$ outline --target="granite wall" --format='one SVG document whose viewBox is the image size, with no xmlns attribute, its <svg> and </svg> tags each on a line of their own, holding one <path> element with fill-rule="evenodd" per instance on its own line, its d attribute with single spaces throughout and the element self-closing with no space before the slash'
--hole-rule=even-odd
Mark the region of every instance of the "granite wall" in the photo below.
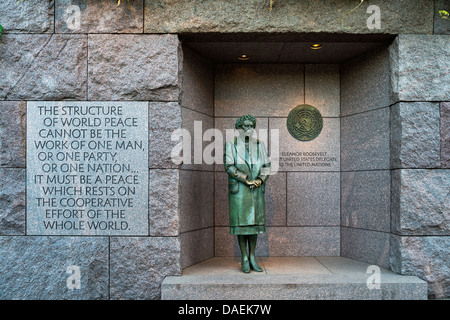
<svg viewBox="0 0 450 320">
<path fill-rule="evenodd" d="M 340 169 L 309 171 L 284 168 L 269 180 L 267 195 L 269 231 L 260 243 L 259 254 L 304 255 L 340 255 L 388 267 L 399 273 L 416 275 L 428 281 L 430 297 L 449 297 L 449 194 L 450 140 L 448 127 L 450 122 L 449 35 L 448 20 L 442 18 L 437 10 L 449 8 L 447 0 L 374 1 L 382 10 L 382 28 L 369 30 L 366 25 L 368 1 L 350 15 L 353 3 L 335 0 L 323 5 L 315 0 L 295 1 L 275 1 L 271 12 L 268 0 L 244 1 L 155 1 L 133 0 L 118 7 L 116 0 L 29 0 L 0 2 L 2 33 L 0 37 L 0 264 L 0 299 L 159 299 L 161 281 L 166 275 L 181 275 L 182 268 L 216 255 L 235 255 L 236 247 L 228 234 L 225 207 L 221 207 L 224 173 L 210 165 L 179 165 L 172 162 L 170 151 L 177 143 L 169 138 L 174 130 L 193 127 L 195 120 L 202 120 L 203 130 L 214 127 L 225 128 L 235 122 L 240 106 L 225 100 L 234 65 L 215 66 L 205 58 L 182 46 L 176 34 L 206 32 L 237 33 L 302 33 L 309 32 L 399 35 L 391 46 L 337 65 L 266 66 L 255 66 L 248 71 L 264 74 L 256 83 L 256 90 L 265 79 L 280 81 L 291 80 L 286 88 L 273 88 L 283 100 L 275 104 L 268 93 L 260 89 L 255 101 L 266 101 L 266 108 L 249 104 L 257 117 L 259 128 L 278 128 L 285 148 L 293 147 L 289 135 L 282 130 L 288 108 L 298 103 L 310 103 L 319 107 L 329 128 L 339 135 Z M 83 101 L 108 100 L 146 101 L 149 105 L 149 223 L 147 236 L 131 237 L 28 236 L 26 229 L 26 101 L 77 100 Z M 82 288 L 70 291 L 66 284 L 70 265 L 80 266 Z M 341 103 L 325 108 L 319 98 L 324 97 Z M 309 86 L 315 76 L 321 79 L 320 86 Z M 325 205 L 314 191 L 327 196 Z M 324 239 L 325 244 L 317 246 L 317 238 Z M 312 210 L 295 210 L 306 205 Z"/>
<path fill-rule="evenodd" d="M 429 295 L 436 298 L 448 297 L 450 293 L 449 269 L 450 261 L 450 233 L 449 229 L 450 209 L 449 132 L 449 124 L 450 76 L 448 72 L 450 49 L 448 45 L 449 35 L 399 35 L 389 49 L 391 69 L 391 78 L 390 97 L 392 105 L 390 114 L 391 130 L 391 214 L 390 264 L 393 270 L 402 274 L 414 274 L 429 282 Z"/>
</svg>

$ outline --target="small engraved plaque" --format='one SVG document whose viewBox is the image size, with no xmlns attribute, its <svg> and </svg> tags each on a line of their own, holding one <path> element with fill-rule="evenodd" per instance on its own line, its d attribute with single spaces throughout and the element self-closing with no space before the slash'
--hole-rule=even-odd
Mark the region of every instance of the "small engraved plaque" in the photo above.
<svg viewBox="0 0 450 320">
<path fill-rule="evenodd" d="M 319 111 L 314 107 L 310 105 L 304 104 L 305 105 L 300 105 L 291 110 L 288 116 L 287 121 L 287 128 L 290 134 L 296 139 L 302 141 L 309 141 L 315 139 L 319 135 L 322 130 L 323 124 L 323 120 L 321 115 Z"/>
<path fill-rule="evenodd" d="M 148 102 L 109 102 L 52 101 L 42 102 L 27 102 L 27 234 L 32 235 L 148 235 Z"/>
</svg>

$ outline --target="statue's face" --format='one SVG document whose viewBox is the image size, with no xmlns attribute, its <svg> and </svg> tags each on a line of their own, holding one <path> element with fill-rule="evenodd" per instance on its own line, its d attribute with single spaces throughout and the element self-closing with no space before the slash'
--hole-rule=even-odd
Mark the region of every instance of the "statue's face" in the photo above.
<svg viewBox="0 0 450 320">
<path fill-rule="evenodd" d="M 251 137 L 253 134 L 254 130 L 253 126 L 253 122 L 249 120 L 245 120 L 241 127 L 241 134 L 243 134 L 245 136 Z"/>
</svg>

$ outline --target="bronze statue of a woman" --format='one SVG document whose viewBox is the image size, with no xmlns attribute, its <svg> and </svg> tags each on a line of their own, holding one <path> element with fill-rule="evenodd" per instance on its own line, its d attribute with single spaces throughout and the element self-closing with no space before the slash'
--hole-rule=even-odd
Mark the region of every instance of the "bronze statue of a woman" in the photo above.
<svg viewBox="0 0 450 320">
<path fill-rule="evenodd" d="M 249 273 L 251 269 L 260 272 L 262 271 L 261 267 L 256 263 L 255 254 L 257 235 L 265 232 L 265 203 L 264 199 L 265 185 L 270 173 L 270 164 L 265 147 L 263 142 L 252 137 L 256 124 L 256 118 L 251 115 L 243 115 L 236 122 L 235 127 L 239 132 L 239 136 L 230 141 L 227 141 L 225 145 L 224 160 L 225 170 L 228 174 L 229 219 L 230 223 L 230 233 L 237 235 L 242 259 L 242 272 Z M 247 254 L 247 243 L 249 247 L 249 254 Z"/>
</svg>

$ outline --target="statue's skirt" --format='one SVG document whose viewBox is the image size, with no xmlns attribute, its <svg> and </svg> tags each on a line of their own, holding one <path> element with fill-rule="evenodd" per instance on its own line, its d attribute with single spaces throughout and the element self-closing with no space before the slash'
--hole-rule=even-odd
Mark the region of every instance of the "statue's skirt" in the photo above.
<svg viewBox="0 0 450 320">
<path fill-rule="evenodd" d="M 230 229 L 230 233 L 234 235 L 252 235 L 264 233 L 266 230 L 264 225 L 252 225 L 250 226 L 231 226 Z"/>
</svg>

